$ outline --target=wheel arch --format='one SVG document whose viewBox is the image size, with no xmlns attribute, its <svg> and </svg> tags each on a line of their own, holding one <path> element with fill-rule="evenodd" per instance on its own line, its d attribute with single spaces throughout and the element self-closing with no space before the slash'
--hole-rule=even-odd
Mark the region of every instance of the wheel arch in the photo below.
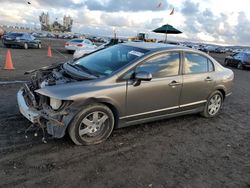
<svg viewBox="0 0 250 188">
<path fill-rule="evenodd" d="M 118 106 L 115 102 L 110 99 L 106 98 L 90 98 L 86 100 L 85 101 L 81 106 L 89 105 L 90 104 L 97 103 L 105 105 L 109 108 L 110 108 L 110 109 L 114 115 L 115 123 L 115 128 L 117 128 L 119 123 L 120 110 Z"/>
<path fill-rule="evenodd" d="M 223 86 L 219 86 L 214 89 L 220 92 L 221 92 L 223 99 L 224 100 L 226 96 L 226 90 Z"/>
</svg>

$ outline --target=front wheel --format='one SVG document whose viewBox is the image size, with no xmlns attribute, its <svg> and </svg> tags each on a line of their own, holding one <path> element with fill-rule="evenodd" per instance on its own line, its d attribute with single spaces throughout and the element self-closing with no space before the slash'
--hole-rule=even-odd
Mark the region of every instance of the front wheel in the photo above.
<svg viewBox="0 0 250 188">
<path fill-rule="evenodd" d="M 11 48 L 11 45 L 9 44 L 5 44 L 6 49 L 7 48 Z"/>
<path fill-rule="evenodd" d="M 229 66 L 229 63 L 227 59 L 226 59 L 224 64 L 225 66 Z"/>
<path fill-rule="evenodd" d="M 240 61 L 237 65 L 237 68 L 241 70 L 243 70 L 243 65 Z"/>
<path fill-rule="evenodd" d="M 28 49 L 28 44 L 26 43 L 24 43 L 24 47 L 23 45 L 24 49 Z"/>
<path fill-rule="evenodd" d="M 114 127 L 114 116 L 111 110 L 106 106 L 102 104 L 93 104 L 85 107 L 82 111 L 77 114 L 69 126 L 68 132 L 73 142 L 77 145 L 89 145 L 101 143 L 109 137 Z"/>
<path fill-rule="evenodd" d="M 209 99 L 208 99 L 203 112 L 202 111 L 201 115 L 208 118 L 215 117 L 219 112 L 221 108 L 223 101 L 223 97 L 220 91 L 216 91 L 210 95 Z"/>
</svg>

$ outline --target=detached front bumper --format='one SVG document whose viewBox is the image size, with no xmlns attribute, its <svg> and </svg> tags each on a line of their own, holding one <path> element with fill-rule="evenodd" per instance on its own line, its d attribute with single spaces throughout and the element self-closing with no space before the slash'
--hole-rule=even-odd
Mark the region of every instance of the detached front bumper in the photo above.
<svg viewBox="0 0 250 188">
<path fill-rule="evenodd" d="M 27 118 L 27 119 L 33 123 L 41 126 L 42 127 L 46 127 L 48 134 L 49 134 L 56 138 L 60 138 L 64 136 L 65 135 L 65 131 L 71 120 L 74 117 L 75 111 L 71 110 L 73 111 L 68 112 L 65 110 L 63 110 L 59 112 L 54 112 L 47 108 L 43 108 L 42 110 L 38 110 L 33 107 L 32 106 L 27 104 L 25 96 L 25 92 L 24 89 L 20 89 L 17 94 L 17 98 L 19 109 L 22 115 Z"/>
<path fill-rule="evenodd" d="M 23 94 L 24 93 L 22 89 L 20 90 L 19 90 L 17 94 L 17 98 L 19 109 L 22 115 L 26 117 L 27 119 L 33 123 L 38 123 L 40 116 L 37 110 L 32 108 L 27 105 L 24 97 Z"/>
</svg>

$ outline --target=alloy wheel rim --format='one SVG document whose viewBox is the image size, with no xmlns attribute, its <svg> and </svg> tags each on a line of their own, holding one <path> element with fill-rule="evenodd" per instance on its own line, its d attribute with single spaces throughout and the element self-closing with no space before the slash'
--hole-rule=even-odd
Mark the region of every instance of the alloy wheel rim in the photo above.
<svg viewBox="0 0 250 188">
<path fill-rule="evenodd" d="M 240 63 L 238 63 L 238 69 L 242 69 L 242 64 Z"/>
<path fill-rule="evenodd" d="M 102 128 L 105 124 L 109 118 L 107 114 L 103 112 L 99 111 L 94 111 L 96 112 L 92 112 L 84 117 L 79 127 L 79 135 L 82 137 L 87 135 L 88 136 L 94 136 L 99 133 L 102 129 Z"/>
<path fill-rule="evenodd" d="M 218 94 L 215 95 L 210 99 L 208 107 L 208 113 L 213 116 L 214 115 L 218 112 L 220 108 L 222 103 L 222 99 L 220 95 Z"/>
</svg>

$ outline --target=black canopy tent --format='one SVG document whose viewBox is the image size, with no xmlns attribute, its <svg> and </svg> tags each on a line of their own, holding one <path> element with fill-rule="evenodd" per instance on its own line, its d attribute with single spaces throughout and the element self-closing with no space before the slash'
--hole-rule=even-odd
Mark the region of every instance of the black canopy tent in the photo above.
<svg viewBox="0 0 250 188">
<path fill-rule="evenodd" d="M 178 34 L 182 33 L 182 32 L 172 26 L 172 25 L 167 24 L 165 25 L 164 25 L 154 30 L 153 31 L 153 32 L 158 33 L 162 33 L 166 34 L 165 41 L 166 43 L 167 41 L 167 34 Z"/>
</svg>

